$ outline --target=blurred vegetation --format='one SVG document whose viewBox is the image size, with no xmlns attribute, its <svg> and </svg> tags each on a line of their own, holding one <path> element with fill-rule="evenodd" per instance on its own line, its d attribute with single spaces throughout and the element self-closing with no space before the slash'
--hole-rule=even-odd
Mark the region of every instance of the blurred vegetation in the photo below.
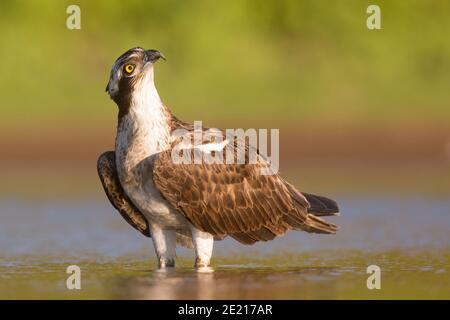
<svg viewBox="0 0 450 320">
<path fill-rule="evenodd" d="M 160 49 L 169 60 L 157 66 L 156 80 L 162 99 L 179 115 L 187 119 L 229 119 L 252 116 L 258 119 L 277 119 L 294 123 L 319 118 L 323 121 L 371 122 L 390 120 L 401 122 L 413 119 L 450 120 L 450 40 L 450 2 L 445 0 L 377 1 L 350 0 L 346 1 L 245 0 L 211 1 L 204 0 L 186 1 L 165 0 L 149 1 L 118 1 L 28 0 L 24 1 L 2 0 L 0 4 L 0 77 L 2 120 L 5 124 L 26 121 L 71 121 L 80 120 L 95 123 L 104 116 L 115 116 L 116 108 L 104 92 L 111 65 L 118 55 L 133 46 Z M 372 32 L 366 28 L 366 9 L 369 4 L 379 4 L 382 11 L 382 30 Z M 81 8 L 81 30 L 67 30 L 66 25 L 66 7 L 77 3 Z"/>
</svg>

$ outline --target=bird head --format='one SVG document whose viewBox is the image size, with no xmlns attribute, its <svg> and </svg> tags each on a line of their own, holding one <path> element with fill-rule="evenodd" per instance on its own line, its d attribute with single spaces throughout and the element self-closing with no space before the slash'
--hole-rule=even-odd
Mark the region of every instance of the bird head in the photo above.
<svg viewBox="0 0 450 320">
<path fill-rule="evenodd" d="M 119 106 L 123 100 L 129 98 L 135 90 L 149 83 L 153 84 L 153 64 L 161 58 L 165 61 L 165 57 L 157 50 L 146 50 L 140 47 L 136 47 L 129 50 L 117 58 L 111 70 L 110 77 L 106 90 L 110 96 Z"/>
</svg>

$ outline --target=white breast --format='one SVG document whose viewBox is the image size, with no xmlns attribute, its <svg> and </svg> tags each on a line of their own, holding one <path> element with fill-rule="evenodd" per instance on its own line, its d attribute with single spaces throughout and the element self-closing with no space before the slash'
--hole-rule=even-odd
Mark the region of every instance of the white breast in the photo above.
<svg viewBox="0 0 450 320">
<path fill-rule="evenodd" d="M 128 113 L 120 119 L 116 141 L 116 161 L 120 182 L 125 192 L 131 200 L 147 218 L 151 222 L 166 227 L 176 227 L 187 225 L 187 220 L 165 200 L 155 186 L 153 180 L 153 157 L 158 153 L 167 149 L 170 132 L 162 104 L 156 91 L 152 93 L 148 91 L 135 100 Z"/>
</svg>

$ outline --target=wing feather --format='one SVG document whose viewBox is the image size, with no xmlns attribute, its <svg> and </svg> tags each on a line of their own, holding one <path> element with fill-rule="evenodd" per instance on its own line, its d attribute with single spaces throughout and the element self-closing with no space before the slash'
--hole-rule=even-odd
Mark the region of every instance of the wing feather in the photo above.
<svg viewBox="0 0 450 320">
<path fill-rule="evenodd" d="M 115 209 L 117 209 L 121 215 L 132 227 L 140 232 L 147 237 L 151 237 L 147 220 L 145 217 L 131 201 L 123 190 L 119 180 L 116 168 L 114 151 L 109 151 L 102 154 L 97 161 L 97 169 L 99 177 L 105 192 L 109 200 Z M 176 240 L 179 245 L 189 248 L 193 248 L 192 236 L 182 230 L 177 230 L 176 235 Z"/>
<path fill-rule="evenodd" d="M 141 212 L 137 209 L 124 192 L 119 180 L 115 163 L 115 155 L 114 151 L 109 151 L 102 154 L 97 161 L 97 168 L 98 174 L 105 192 L 113 207 L 117 209 L 123 218 L 134 228 L 146 236 L 150 237 L 149 225 L 147 220 Z"/>
<path fill-rule="evenodd" d="M 171 149 L 156 155 L 153 170 L 153 176 L 155 184 L 165 198 L 184 215 L 196 228 L 220 237 L 229 235 L 238 241 L 245 244 L 251 244 L 257 241 L 268 241 L 292 229 L 321 233 L 334 233 L 337 228 L 334 224 L 325 221 L 317 217 L 311 218 L 308 212 L 310 204 L 302 194 L 278 175 L 260 175 L 261 169 L 268 164 L 263 161 L 255 163 L 235 164 L 199 163 L 201 164 L 172 163 Z"/>
</svg>

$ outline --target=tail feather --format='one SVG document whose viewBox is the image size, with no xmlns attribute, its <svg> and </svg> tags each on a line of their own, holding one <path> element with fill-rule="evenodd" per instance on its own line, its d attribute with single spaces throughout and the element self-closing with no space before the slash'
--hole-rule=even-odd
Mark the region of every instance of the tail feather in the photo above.
<svg viewBox="0 0 450 320">
<path fill-rule="evenodd" d="M 291 195 L 295 203 L 298 210 L 306 213 L 306 220 L 304 214 L 300 215 L 293 213 L 289 214 L 284 217 L 284 221 L 293 228 L 298 230 L 302 230 L 313 233 L 321 233 L 334 234 L 338 230 L 338 226 L 332 223 L 326 221 L 318 217 L 323 216 L 335 216 L 339 215 L 339 208 L 337 203 L 333 200 L 325 197 L 302 192 L 300 192 L 291 184 L 285 181 L 285 184 Z"/>
<path fill-rule="evenodd" d="M 335 234 L 339 228 L 338 226 L 334 224 L 312 214 L 308 214 L 307 217 L 308 217 L 307 222 L 308 227 L 310 227 L 312 231 L 309 232 L 320 233 L 331 234 Z"/>
<path fill-rule="evenodd" d="M 283 220 L 291 227 L 296 230 L 301 230 L 312 233 L 335 234 L 338 229 L 338 226 L 334 224 L 316 216 L 308 213 L 306 216 L 306 220 L 297 214 L 293 213 L 285 216 Z"/>
<path fill-rule="evenodd" d="M 308 208 L 308 212 L 316 216 L 339 216 L 339 209 L 338 204 L 334 200 L 321 196 L 306 193 L 302 192 L 302 193 L 310 204 L 310 207 Z"/>
</svg>

